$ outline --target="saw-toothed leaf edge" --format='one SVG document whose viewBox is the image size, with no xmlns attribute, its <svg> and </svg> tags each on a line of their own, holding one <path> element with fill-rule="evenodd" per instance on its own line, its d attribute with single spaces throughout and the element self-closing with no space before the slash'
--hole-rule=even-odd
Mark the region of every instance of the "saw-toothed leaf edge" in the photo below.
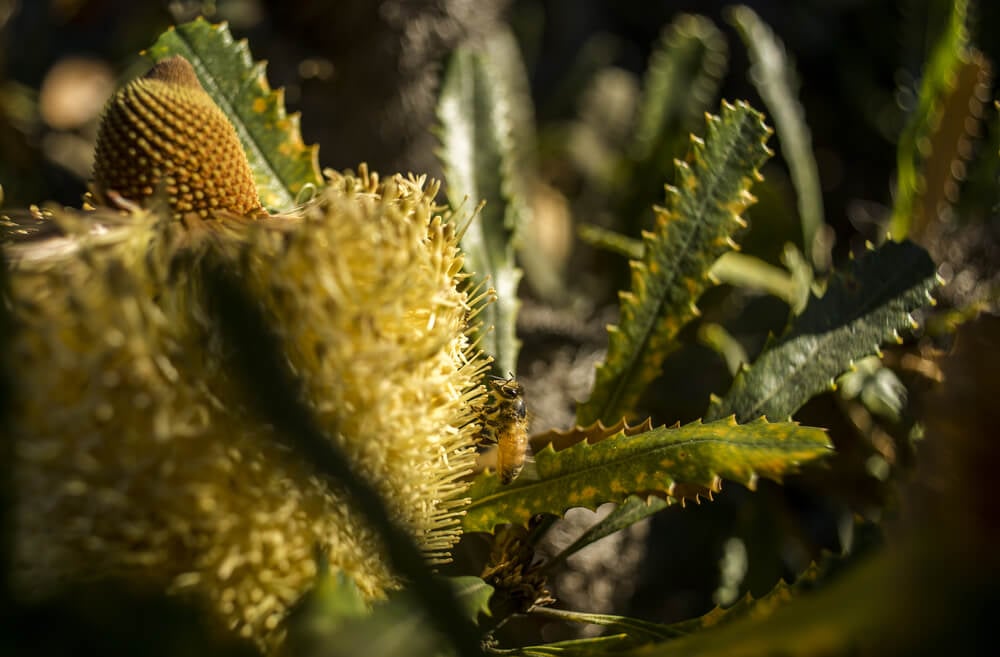
<svg viewBox="0 0 1000 657">
<path fill-rule="evenodd" d="M 644 252 L 642 260 L 631 260 L 631 291 L 620 292 L 620 324 L 608 327 L 609 345 L 605 362 L 599 365 L 590 398 L 577 408 L 577 422 L 583 426 L 599 420 L 610 426 L 631 411 L 644 389 L 659 374 L 663 360 L 675 346 L 676 334 L 698 313 L 695 303 L 712 282 L 708 271 L 721 255 L 738 247 L 731 237 L 746 224 L 740 215 L 755 199 L 748 189 L 761 178 L 758 169 L 771 154 L 765 143 L 771 131 L 763 122 L 763 116 L 743 101 L 732 105 L 723 101 L 720 116 L 706 115 L 707 133 L 704 140 L 694 138 L 687 162 L 677 162 L 677 186 L 668 188 L 665 207 L 657 209 L 655 231 L 643 233 Z"/>
<path fill-rule="evenodd" d="M 880 353 L 880 346 L 889 341 L 900 342 L 900 332 L 917 327 L 911 312 L 934 302 L 930 292 L 940 284 L 933 261 L 923 249 L 910 242 L 889 242 L 853 261 L 846 271 L 836 273 L 830 280 L 822 297 L 812 297 L 803 313 L 796 319 L 783 337 L 770 343 L 753 364 L 739 370 L 725 398 L 713 400 L 706 418 L 713 419 L 734 415 L 740 422 L 765 416 L 775 421 L 788 418 L 812 397 L 833 387 L 835 379 L 864 357 Z"/>
<path fill-rule="evenodd" d="M 553 429 L 530 437 L 529 442 L 533 452 L 537 452 L 549 445 L 557 451 L 570 447 L 584 440 L 593 444 L 619 433 L 629 436 L 653 430 L 652 419 L 649 418 L 635 425 L 630 425 L 624 418 L 611 427 L 606 427 L 600 420 L 586 427 L 576 426 L 567 430 Z"/>
<path fill-rule="evenodd" d="M 660 38 L 650 57 L 638 103 L 633 131 L 634 137 L 628 145 L 614 178 L 617 182 L 617 198 L 615 202 L 622 224 L 628 232 L 634 234 L 648 225 L 652 214 L 650 205 L 660 198 L 664 182 L 672 181 L 674 159 L 683 155 L 688 134 L 697 129 L 699 117 L 711 108 L 728 64 L 728 47 L 724 36 L 710 19 L 700 15 L 681 14 L 662 30 Z"/>
<path fill-rule="evenodd" d="M 642 85 L 642 93 L 636 115 L 634 136 L 630 151 L 639 168 L 648 164 L 671 137 L 685 134 L 694 128 L 698 115 L 706 110 L 714 98 L 727 65 L 727 47 L 724 36 L 710 20 L 700 15 L 681 14 L 664 29 L 656 48 L 650 56 L 649 63 Z"/>
<path fill-rule="evenodd" d="M 560 515 L 570 507 L 594 508 L 606 502 L 620 502 L 634 494 L 659 496 L 671 503 L 708 497 L 721 489 L 722 480 L 727 479 L 754 488 L 761 477 L 778 481 L 804 463 L 832 453 L 832 446 L 823 430 L 790 423 L 769 423 L 762 420 L 738 426 L 731 417 L 707 424 L 697 421 L 684 426 L 664 427 L 629 436 L 622 432 L 591 445 L 587 440 L 557 452 L 550 445 L 536 454 L 537 480 L 522 478 L 509 485 L 501 484 L 495 473 L 487 472 L 475 477 L 467 493 L 472 500 L 463 519 L 463 531 L 492 531 L 495 526 L 504 523 L 523 523 L 536 514 L 544 513 Z"/>
</svg>

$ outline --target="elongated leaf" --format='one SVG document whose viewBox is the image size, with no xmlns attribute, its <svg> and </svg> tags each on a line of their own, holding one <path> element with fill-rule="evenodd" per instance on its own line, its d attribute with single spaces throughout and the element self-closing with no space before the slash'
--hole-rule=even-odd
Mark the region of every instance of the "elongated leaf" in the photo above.
<svg viewBox="0 0 1000 657">
<path fill-rule="evenodd" d="M 972 48 L 967 54 L 967 60 L 961 64 L 955 73 L 951 88 L 941 99 L 935 115 L 935 127 L 924 143 L 927 147 L 921 150 L 924 158 L 919 176 L 919 188 L 910 217 L 908 236 L 915 241 L 922 242 L 929 227 L 948 218 L 951 207 L 958 203 L 960 186 L 965 182 L 967 163 L 976 151 L 972 142 L 979 137 L 985 102 L 989 98 L 992 78 L 991 66 L 982 53 Z M 926 239 L 935 239 L 928 235 Z"/>
<path fill-rule="evenodd" d="M 755 599 L 749 592 L 729 607 L 716 607 L 700 617 L 666 626 L 661 630 L 665 636 L 682 636 L 700 631 L 710 627 L 728 624 L 743 618 L 761 619 L 771 614 L 804 592 L 812 588 L 821 571 L 821 567 L 813 563 L 791 584 L 780 580 L 767 594 Z"/>
<path fill-rule="evenodd" d="M 627 634 L 623 633 L 589 638 L 568 640 L 536 645 L 519 648 L 516 654 L 520 657 L 604 657 L 610 654 L 617 654 L 624 649 L 635 646 L 637 642 Z"/>
<path fill-rule="evenodd" d="M 394 656 L 446 654 L 440 636 L 433 631 L 433 625 L 412 590 L 396 591 L 388 600 L 372 605 L 366 604 L 351 580 L 339 574 L 320 578 L 315 589 L 308 593 L 285 623 L 288 633 L 287 654 L 310 656 L 367 654 L 388 657 Z M 444 577 L 438 579 L 443 586 L 450 588 L 467 620 L 477 624 L 480 614 L 490 615 L 489 601 L 494 589 L 478 577 Z"/>
<path fill-rule="evenodd" d="M 545 564 L 546 569 L 553 569 L 573 554 L 594 542 L 608 536 L 667 508 L 671 503 L 669 498 L 662 498 L 653 496 L 643 497 L 632 495 L 614 509 L 607 515 L 593 525 L 562 551 Z"/>
<path fill-rule="evenodd" d="M 626 157 L 620 170 L 617 185 L 621 197 L 617 208 L 626 230 L 632 234 L 649 225 L 650 206 L 661 196 L 664 182 L 672 180 L 674 159 L 683 155 L 689 133 L 697 129 L 699 117 L 714 105 L 720 79 L 725 73 L 727 62 L 727 45 L 724 37 L 711 20 L 702 16 L 682 14 L 663 30 L 659 43 L 651 55 L 642 85 L 642 91 L 637 110 L 633 141 L 627 145 Z"/>
<path fill-rule="evenodd" d="M 593 445 L 585 441 L 556 453 L 550 445 L 535 455 L 539 480 L 529 481 L 523 478 L 505 486 L 494 473 L 482 474 L 474 480 L 468 492 L 472 501 L 463 520 L 464 531 L 490 531 L 500 523 L 523 523 L 537 513 L 561 514 L 569 507 L 593 508 L 606 502 L 619 502 L 634 493 L 661 496 L 670 503 L 707 497 L 719 491 L 723 477 L 753 487 L 759 477 L 777 480 L 803 463 L 829 454 L 832 447 L 823 431 L 790 423 L 770 424 L 762 420 L 738 427 L 731 418 L 708 424 L 697 422 L 681 427 L 661 428 L 630 436 L 622 433 Z"/>
<path fill-rule="evenodd" d="M 301 139 L 298 114 L 286 115 L 282 90 L 271 91 L 265 76 L 265 62 L 254 62 L 245 41 L 234 41 L 226 23 L 212 24 L 200 18 L 165 31 L 144 54 L 157 61 L 175 55 L 182 55 L 192 64 L 205 90 L 220 107 L 234 126 L 249 160 L 263 205 L 271 211 L 285 211 L 293 207 L 308 186 L 318 186 L 322 184 L 318 163 L 318 148 L 314 145 L 306 146 Z"/>
<path fill-rule="evenodd" d="M 824 222 L 823 202 L 817 165 L 813 153 L 810 133 L 798 95 L 799 83 L 794 64 L 781 42 L 766 23 L 748 6 L 740 5 L 729 9 L 728 17 L 746 45 L 751 59 L 751 77 L 772 116 L 783 154 L 788 165 L 797 196 L 803 239 L 803 252 L 814 262 L 815 237 Z"/>
<path fill-rule="evenodd" d="M 642 261 L 632 261 L 631 291 L 620 293 L 620 325 L 609 327 L 609 346 L 606 361 L 598 367 L 591 397 L 577 409 L 577 424 L 587 425 L 598 419 L 610 427 L 631 410 L 647 385 L 658 375 L 664 358 L 672 350 L 677 333 L 697 312 L 695 301 L 710 284 L 709 270 L 721 255 L 735 247 L 731 235 L 745 223 L 739 214 L 755 200 L 748 189 L 759 176 L 758 169 L 770 154 L 764 142 L 771 131 L 763 124 L 763 116 L 744 103 L 723 103 L 721 116 L 708 116 L 706 140 L 694 140 L 688 163 L 678 162 L 678 186 L 668 188 L 666 207 L 657 211 L 655 232 L 643 234 L 645 249 Z"/>
<path fill-rule="evenodd" d="M 532 436 L 529 440 L 533 453 L 539 451 L 549 445 L 557 451 L 568 448 L 584 440 L 594 444 L 620 433 L 629 436 L 653 430 L 652 420 L 648 418 L 644 421 L 635 425 L 629 425 L 624 419 L 611 427 L 605 427 L 599 420 L 588 427 L 574 427 L 568 430 L 559 430 L 555 429 Z"/>
<path fill-rule="evenodd" d="M 970 567 L 967 543 L 958 551 L 936 549 L 925 544 L 941 537 L 939 529 L 934 535 L 915 535 L 899 543 L 899 549 L 885 549 L 865 557 L 819 589 L 795 598 L 790 604 L 779 604 L 772 612 L 755 614 L 752 609 L 729 622 L 720 622 L 709 631 L 696 631 L 686 636 L 617 653 L 647 657 L 759 657 L 782 655 L 789 657 L 820 657 L 866 655 L 936 655 L 944 645 L 955 654 L 984 654 L 982 621 L 967 610 L 989 608 L 995 602 L 995 579 L 982 568 Z"/>
<path fill-rule="evenodd" d="M 931 54 L 924 71 L 917 103 L 900 137 L 897 152 L 897 183 L 890 230 L 895 239 L 907 238 L 912 225 L 923 221 L 919 200 L 927 184 L 922 172 L 922 164 L 932 153 L 928 151 L 930 136 L 938 129 L 943 105 L 948 96 L 955 92 L 960 70 L 969 63 L 968 0 L 954 0 L 949 20 Z"/>
<path fill-rule="evenodd" d="M 548 619 L 591 624 L 602 626 L 617 634 L 602 637 L 600 641 L 585 639 L 553 643 L 523 648 L 523 654 L 537 655 L 560 655 L 565 656 L 606 654 L 610 650 L 616 651 L 651 643 L 685 636 L 706 628 L 730 623 L 743 618 L 762 619 L 768 616 L 794 598 L 802 589 L 811 585 L 819 569 L 814 564 L 792 586 L 782 581 L 764 596 L 755 600 L 749 593 L 735 604 L 727 608 L 717 607 L 701 617 L 669 625 L 665 625 L 622 616 L 582 613 L 549 608 L 537 608 L 530 614 Z"/>
<path fill-rule="evenodd" d="M 835 378 L 850 368 L 855 361 L 879 352 L 879 346 L 890 340 L 900 341 L 899 332 L 913 327 L 914 319 L 910 313 L 931 302 L 930 291 L 938 285 L 934 264 L 924 250 L 910 242 L 896 243 L 891 242 L 853 262 L 848 271 L 833 276 L 823 297 L 813 297 L 803 313 L 784 336 L 764 352 L 749 368 L 745 368 L 738 374 L 725 398 L 712 404 L 707 417 L 717 418 L 735 414 L 738 420 L 745 421 L 763 416 L 778 420 L 788 418 L 813 396 L 831 388 Z"/>
<path fill-rule="evenodd" d="M 438 104 L 441 147 L 439 154 L 445 174 L 449 202 L 453 208 L 485 201 L 485 205 L 465 231 L 460 243 L 466 256 L 465 266 L 477 283 L 486 281 L 495 289 L 497 301 L 483 308 L 482 348 L 494 357 L 494 370 L 500 376 L 515 371 L 519 346 L 515 333 L 515 324 L 518 307 L 517 287 L 521 274 L 514 261 L 514 240 L 527 208 L 518 166 L 524 159 L 513 143 L 520 110 L 514 105 L 521 97 L 514 90 L 502 64 L 491 61 L 488 47 L 481 52 L 461 48 L 453 54 L 446 71 Z"/>
<path fill-rule="evenodd" d="M 547 607 L 539 607 L 531 610 L 530 615 L 555 620 L 565 621 L 574 623 L 598 625 L 627 635 L 637 640 L 657 640 L 682 635 L 666 625 L 618 615 L 586 613 Z"/>
<path fill-rule="evenodd" d="M 709 19 L 699 15 L 681 14 L 665 28 L 657 47 L 652 53 L 643 82 L 642 96 L 638 110 L 634 140 L 630 150 L 640 168 L 654 162 L 658 152 L 672 141 L 676 147 L 694 127 L 698 116 L 706 110 L 715 97 L 719 82 L 726 69 L 727 48 L 724 36 Z M 668 153 L 665 164 L 671 162 L 676 153 Z"/>
</svg>

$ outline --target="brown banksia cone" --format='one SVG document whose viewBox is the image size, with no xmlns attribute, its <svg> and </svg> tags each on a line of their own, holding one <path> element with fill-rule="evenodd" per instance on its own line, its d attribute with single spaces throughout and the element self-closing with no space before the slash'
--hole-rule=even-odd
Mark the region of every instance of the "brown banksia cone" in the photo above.
<svg viewBox="0 0 1000 657">
<path fill-rule="evenodd" d="M 109 204 L 111 191 L 130 201 L 142 203 L 161 188 L 176 219 L 191 212 L 208 219 L 216 210 L 246 215 L 260 211 L 261 207 L 251 168 L 233 126 L 200 84 L 190 63 L 180 55 L 158 62 L 144 77 L 134 80 L 112 97 L 107 106 L 98 134 L 93 173 L 93 193 L 98 204 Z"/>
</svg>

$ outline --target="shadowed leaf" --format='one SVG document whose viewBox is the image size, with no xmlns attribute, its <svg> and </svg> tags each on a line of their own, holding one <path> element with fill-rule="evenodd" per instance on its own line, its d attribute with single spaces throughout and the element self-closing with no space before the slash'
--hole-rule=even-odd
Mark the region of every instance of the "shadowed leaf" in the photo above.
<svg viewBox="0 0 1000 657">
<path fill-rule="evenodd" d="M 781 149 L 789 168 L 796 191 L 803 238 L 803 252 L 814 262 L 818 261 L 813 256 L 816 236 L 824 222 L 823 202 L 817 165 L 813 153 L 810 132 L 804 116 L 804 110 L 797 97 L 799 82 L 794 63 L 787 54 L 783 45 L 770 28 L 752 9 L 743 4 L 729 9 L 728 17 L 746 45 L 752 62 L 751 77 L 769 110 L 780 140 Z"/>
<path fill-rule="evenodd" d="M 695 127 L 698 115 L 704 111 L 712 101 L 726 67 L 726 44 L 723 36 L 711 21 L 701 16 L 681 14 L 665 29 L 656 50 L 652 53 L 643 84 L 643 94 L 639 105 L 632 151 L 637 161 L 647 163 L 666 140 L 685 134 Z"/>
<path fill-rule="evenodd" d="M 932 51 L 924 69 L 917 102 L 900 137 L 897 150 L 897 180 L 894 205 L 889 228 L 893 237 L 898 240 L 920 230 L 926 222 L 933 219 L 938 210 L 937 206 L 929 207 L 925 197 L 942 198 L 946 183 L 952 180 L 951 163 L 958 156 L 959 140 L 966 137 L 965 118 L 980 111 L 971 102 L 981 107 L 984 98 L 977 94 L 983 76 L 988 77 L 982 58 L 969 48 L 969 0 L 955 0 L 951 5 L 951 13 L 947 24 Z"/>
<path fill-rule="evenodd" d="M 813 396 L 831 388 L 835 378 L 849 369 L 855 361 L 879 352 L 879 346 L 890 340 L 900 341 L 899 332 L 913 327 L 915 322 L 910 313 L 931 302 L 930 291 L 938 285 L 933 262 L 924 250 L 912 243 L 888 243 L 853 262 L 847 271 L 834 275 L 823 298 L 814 297 L 786 334 L 767 348 L 753 364 L 739 372 L 724 399 L 714 401 L 708 413 L 709 420 L 734 414 L 740 422 L 764 416 L 777 420 L 788 418 Z"/>
<path fill-rule="evenodd" d="M 683 155 L 687 134 L 697 129 L 698 119 L 714 102 L 720 81 L 725 72 L 727 63 L 727 47 L 725 38 L 712 21 L 702 16 L 682 14 L 664 29 L 658 45 L 650 57 L 637 110 L 633 140 L 628 146 L 626 163 L 622 170 L 619 187 L 624 193 L 619 214 L 629 225 L 638 226 L 648 220 L 649 204 L 659 197 L 664 181 L 671 178 L 674 158 Z"/>
</svg>

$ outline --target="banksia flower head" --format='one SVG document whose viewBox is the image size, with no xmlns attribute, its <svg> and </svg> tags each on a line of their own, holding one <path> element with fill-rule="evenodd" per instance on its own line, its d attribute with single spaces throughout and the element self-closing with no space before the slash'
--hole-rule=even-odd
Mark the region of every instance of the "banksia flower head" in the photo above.
<svg viewBox="0 0 1000 657">
<path fill-rule="evenodd" d="M 192 211 L 204 218 L 221 209 L 243 216 L 261 209 L 252 172 L 235 130 L 225 115 L 203 89 L 190 63 L 180 55 L 158 62 L 145 76 L 130 83 L 112 97 L 107 106 L 98 134 L 93 175 L 94 196 L 99 203 L 108 204 L 108 192 L 115 192 L 132 202 L 141 202 L 153 195 L 160 185 L 176 217 Z"/>
<path fill-rule="evenodd" d="M 400 584 L 386 564 L 379 541 L 343 493 L 326 484 L 308 464 L 277 442 L 271 427 L 256 422 L 226 364 L 226 345 L 206 306 L 199 264 L 206 250 L 233 270 L 282 340 L 286 358 L 303 383 L 305 400 L 328 435 L 378 489 L 399 523 L 408 528 L 431 562 L 444 561 L 459 535 L 465 476 L 475 461 L 475 409 L 483 403 L 485 361 L 470 340 L 468 323 L 480 303 L 467 293 L 455 228 L 434 204 L 437 184 L 398 175 L 384 180 L 362 168 L 358 175 L 329 174 L 328 185 L 294 216 L 241 218 L 229 213 L 209 214 L 212 232 L 174 220 L 180 206 L 143 208 L 127 203 L 126 212 L 54 210 L 51 217 L 62 235 L 6 246 L 11 267 L 9 301 L 17 328 L 9 348 L 17 365 L 20 400 L 12 423 L 15 446 L 15 582 L 25 595 L 44 595 L 71 581 L 112 575 L 200 599 L 224 625 L 270 649 L 281 643 L 283 616 L 315 580 L 317 553 L 352 579 L 367 599 L 377 599 Z M 118 176 L 107 158 L 99 165 L 100 182 L 140 180 L 132 170 Z M 161 87 L 147 80 L 129 93 L 159 98 Z M 104 159 L 114 150 L 113 129 L 105 127 Z M 162 179 L 180 181 L 179 169 L 170 169 Z M 191 162 L 190 155 L 174 153 L 171 162 Z M 118 120 L 116 100 L 105 121 Z"/>
</svg>

